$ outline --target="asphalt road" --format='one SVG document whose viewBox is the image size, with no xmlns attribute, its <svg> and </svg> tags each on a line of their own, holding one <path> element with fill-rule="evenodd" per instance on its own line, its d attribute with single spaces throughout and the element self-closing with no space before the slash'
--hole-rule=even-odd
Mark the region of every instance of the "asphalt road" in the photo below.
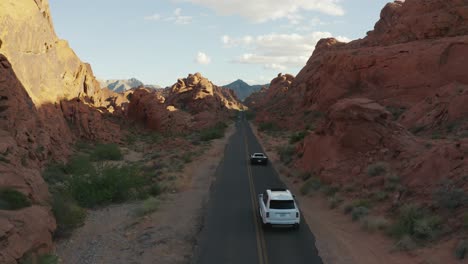
<svg viewBox="0 0 468 264">
<path fill-rule="evenodd" d="M 287 228 L 274 228 L 262 229 L 258 212 L 257 195 L 267 188 L 286 187 L 280 180 L 277 173 L 271 165 L 263 166 L 250 166 L 248 157 L 249 153 L 263 151 L 244 116 L 242 114 L 236 124 L 236 132 L 231 138 L 225 150 L 224 157 L 217 171 L 217 177 L 211 192 L 203 227 L 193 262 L 201 264 L 254 264 L 299 264 L 303 263 L 314 264 L 321 264 L 322 261 L 315 246 L 315 238 L 302 217 L 301 225 L 298 230 Z"/>
</svg>

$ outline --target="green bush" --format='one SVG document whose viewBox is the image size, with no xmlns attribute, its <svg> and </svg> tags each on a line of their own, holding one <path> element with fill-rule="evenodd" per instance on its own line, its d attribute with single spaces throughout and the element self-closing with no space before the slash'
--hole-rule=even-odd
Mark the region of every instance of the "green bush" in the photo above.
<svg viewBox="0 0 468 264">
<path fill-rule="evenodd" d="M 135 214 L 138 216 L 142 216 L 147 215 L 154 212 L 159 208 L 160 202 L 157 198 L 151 197 L 143 201 L 142 205 L 136 209 Z"/>
<path fill-rule="evenodd" d="M 372 164 L 367 167 L 367 173 L 368 175 L 373 177 L 382 175 L 386 173 L 388 169 L 388 164 L 384 162 L 378 162 L 373 164 Z"/>
<path fill-rule="evenodd" d="M 379 191 L 375 193 L 374 193 L 373 197 L 374 199 L 375 200 L 379 202 L 385 201 L 388 197 L 388 193 L 384 191 Z"/>
<path fill-rule="evenodd" d="M 18 210 L 27 207 L 31 206 L 31 203 L 29 199 L 22 193 L 14 189 L 10 188 L 2 188 L 4 189 L 0 189 L 0 210 Z"/>
<path fill-rule="evenodd" d="M 190 152 L 187 152 L 183 154 L 182 157 L 181 157 L 184 163 L 190 163 L 192 160 L 193 155 L 194 157 L 194 153 Z"/>
<path fill-rule="evenodd" d="M 371 206 L 371 204 L 369 200 L 365 199 L 357 199 L 359 200 L 355 200 L 352 202 L 352 206 L 355 207 L 363 207 L 370 208 Z"/>
<path fill-rule="evenodd" d="M 300 189 L 300 193 L 303 195 L 307 195 L 308 194 L 312 191 L 316 191 L 320 189 L 321 187 L 321 183 L 319 179 L 317 178 L 311 178 L 304 182 Z"/>
<path fill-rule="evenodd" d="M 391 106 L 387 106 L 386 109 L 392 114 L 393 118 L 393 120 L 398 120 L 401 115 L 406 111 L 406 109 L 405 107 Z"/>
<path fill-rule="evenodd" d="M 465 258 L 468 253 L 468 240 L 461 240 L 457 245 L 456 249 L 455 250 L 455 257 L 460 260 L 466 259 Z"/>
<path fill-rule="evenodd" d="M 275 131 L 279 130 L 278 126 L 272 122 L 264 122 L 259 124 L 259 130 L 262 131 Z"/>
<path fill-rule="evenodd" d="M 423 125 L 420 125 L 413 127 L 409 129 L 411 133 L 415 134 L 416 135 L 424 130 L 425 130 L 425 126 Z"/>
<path fill-rule="evenodd" d="M 94 150 L 91 154 L 90 158 L 94 161 L 115 160 L 120 160 L 124 157 L 123 156 L 119 147 L 117 144 L 98 144 Z"/>
<path fill-rule="evenodd" d="M 140 172 L 138 168 L 134 166 L 124 166 L 120 167 L 114 166 L 104 166 L 101 170 L 97 170 L 90 174 L 86 175 L 73 175 L 68 183 L 69 190 L 80 206 L 90 208 L 101 205 L 122 202 L 136 197 L 135 192 L 143 191 L 145 185 L 147 180 L 139 176 Z"/>
<path fill-rule="evenodd" d="M 398 238 L 401 238 L 405 236 L 409 236 L 418 239 L 423 240 L 427 240 L 434 239 L 439 233 L 441 229 L 441 219 L 437 216 L 432 215 L 418 206 L 413 204 L 409 204 L 402 207 L 400 211 L 399 215 L 396 221 L 390 229 L 390 234 Z"/>
<path fill-rule="evenodd" d="M 19 262 L 21 264 L 58 264 L 59 262 L 59 258 L 56 256 L 51 254 L 47 254 L 38 256 L 33 256 L 30 254 L 28 254 L 22 258 Z"/>
<path fill-rule="evenodd" d="M 413 250 L 417 248 L 417 244 L 416 243 L 411 236 L 405 235 L 399 239 L 396 243 L 395 246 L 397 250 L 404 251 L 409 251 Z"/>
<path fill-rule="evenodd" d="M 465 213 L 463 216 L 463 224 L 464 228 L 468 229 L 468 213 Z"/>
<path fill-rule="evenodd" d="M 301 132 L 294 133 L 290 138 L 289 142 L 290 144 L 294 144 L 298 142 L 303 140 L 304 138 L 308 133 L 307 131 L 299 131 Z"/>
<path fill-rule="evenodd" d="M 355 200 L 349 204 L 345 205 L 345 206 L 343 209 L 344 214 L 348 214 L 354 212 L 355 210 L 353 209 L 358 208 L 363 208 L 367 209 L 367 213 L 369 211 L 368 208 L 370 208 L 370 201 L 365 199 L 358 199 L 360 200 Z M 358 215 L 366 210 L 363 209 L 359 209 L 354 213 L 358 216 Z M 364 216 L 366 214 L 365 212 Z"/>
<path fill-rule="evenodd" d="M 252 111 L 246 111 L 245 114 L 247 120 L 251 120 L 255 119 L 255 115 L 257 115 Z"/>
<path fill-rule="evenodd" d="M 442 208 L 453 210 L 459 207 L 464 206 L 467 202 L 468 198 L 463 189 L 459 188 L 456 188 L 452 181 L 447 181 L 434 192 L 433 197 L 437 205 Z"/>
<path fill-rule="evenodd" d="M 351 212 L 351 216 L 353 221 L 356 221 L 369 214 L 369 209 L 367 207 L 359 206 L 358 207 L 354 207 Z"/>
<path fill-rule="evenodd" d="M 278 152 L 280 159 L 283 163 L 288 164 L 292 162 L 295 152 L 295 147 L 291 145 L 287 145 L 279 147 Z"/>
<path fill-rule="evenodd" d="M 91 162 L 89 156 L 85 155 L 76 155 L 78 156 L 73 156 L 66 165 L 64 169 L 67 174 L 82 175 L 93 173 L 95 172 L 95 168 Z"/>
<path fill-rule="evenodd" d="M 50 163 L 44 170 L 42 174 L 42 175 L 44 179 L 47 183 L 52 185 L 64 182 L 67 178 L 67 172 L 66 174 L 67 169 L 65 165 L 60 163 Z"/>
<path fill-rule="evenodd" d="M 228 126 L 225 123 L 221 122 L 220 122 L 215 125 L 215 126 L 208 128 L 205 129 L 200 132 L 200 140 L 203 141 L 209 141 L 220 138 L 224 137 L 225 131 Z"/>
<path fill-rule="evenodd" d="M 378 230 L 385 230 L 389 225 L 389 221 L 386 219 L 385 218 L 376 216 L 377 217 L 368 216 L 370 217 L 366 217 L 361 220 L 361 225 L 363 229 L 369 232 L 374 232 Z"/>
<path fill-rule="evenodd" d="M 322 191 L 327 197 L 333 196 L 339 191 L 339 187 L 335 186 L 323 186 Z"/>
<path fill-rule="evenodd" d="M 86 217 L 86 211 L 78 205 L 74 199 L 69 195 L 64 194 L 63 191 L 58 191 L 53 193 L 52 207 L 52 211 L 55 217 L 57 224 L 57 228 L 54 235 L 57 237 L 65 237 L 70 235 L 73 230 L 83 225 Z"/>
<path fill-rule="evenodd" d="M 148 191 L 148 194 L 152 196 L 157 196 L 161 194 L 162 193 L 162 189 L 160 185 L 161 184 L 155 183 L 153 183 L 150 187 Z"/>
</svg>

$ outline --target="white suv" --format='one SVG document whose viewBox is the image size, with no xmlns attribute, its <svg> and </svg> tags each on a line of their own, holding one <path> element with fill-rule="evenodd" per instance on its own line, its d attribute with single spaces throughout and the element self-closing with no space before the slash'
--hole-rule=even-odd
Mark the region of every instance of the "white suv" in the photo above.
<svg viewBox="0 0 468 264">
<path fill-rule="evenodd" d="M 298 229 L 300 222 L 300 214 L 299 209 L 294 199 L 294 195 L 292 195 L 290 191 L 286 189 L 268 189 L 263 193 L 258 195 L 260 217 L 264 226 L 275 225 L 291 225 Z"/>
</svg>

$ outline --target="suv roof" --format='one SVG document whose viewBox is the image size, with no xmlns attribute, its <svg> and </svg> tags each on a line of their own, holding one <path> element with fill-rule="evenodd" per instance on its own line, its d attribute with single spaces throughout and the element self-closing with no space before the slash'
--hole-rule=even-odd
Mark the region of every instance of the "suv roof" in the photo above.
<svg viewBox="0 0 468 264">
<path fill-rule="evenodd" d="M 293 196 L 291 192 L 289 190 L 282 188 L 271 188 L 273 189 L 268 189 L 267 192 L 270 197 L 271 200 L 293 200 Z"/>
<path fill-rule="evenodd" d="M 254 153 L 253 156 L 265 156 L 265 154 L 263 153 Z"/>
</svg>

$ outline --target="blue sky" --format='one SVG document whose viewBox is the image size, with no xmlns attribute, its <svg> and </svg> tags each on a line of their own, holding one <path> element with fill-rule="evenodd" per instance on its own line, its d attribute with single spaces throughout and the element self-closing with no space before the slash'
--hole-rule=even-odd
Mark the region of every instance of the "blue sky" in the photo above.
<svg viewBox="0 0 468 264">
<path fill-rule="evenodd" d="M 71 46 L 82 60 L 90 63 L 96 76 L 101 79 L 124 79 L 135 77 L 147 84 L 172 85 L 179 78 L 185 77 L 190 73 L 200 72 L 216 84 L 223 85 L 241 78 L 251 84 L 267 83 L 280 72 L 296 75 L 313 52 L 316 41 L 323 37 L 333 36 L 345 40 L 349 40 L 364 37 L 367 31 L 372 29 L 379 17 L 380 11 L 389 0 L 188 0 L 138 0 L 126 1 L 104 0 L 49 0 L 56 32 L 60 38 L 68 40 Z"/>
</svg>

